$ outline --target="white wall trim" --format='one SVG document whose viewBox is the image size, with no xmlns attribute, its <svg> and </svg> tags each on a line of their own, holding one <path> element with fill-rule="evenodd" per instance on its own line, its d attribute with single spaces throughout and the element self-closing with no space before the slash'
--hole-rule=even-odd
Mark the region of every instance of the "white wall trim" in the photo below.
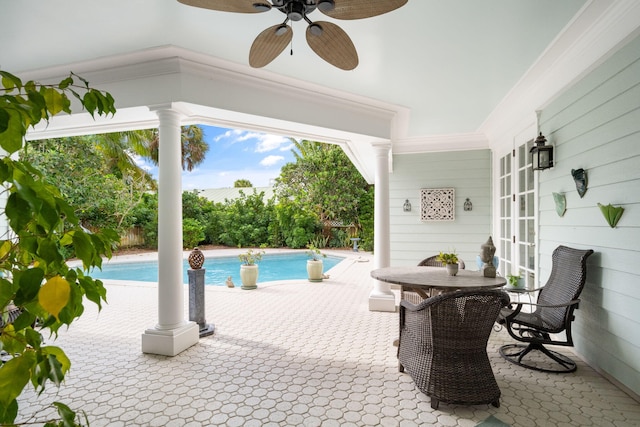
<svg viewBox="0 0 640 427">
<path fill-rule="evenodd" d="M 489 142 L 485 135 L 481 133 L 466 133 L 462 134 L 458 134 L 438 135 L 422 137 L 400 139 L 393 142 L 393 154 L 410 154 L 430 152 L 457 151 L 484 149 L 489 148 Z"/>
<path fill-rule="evenodd" d="M 491 142 L 508 134 L 513 128 L 513 123 L 517 123 L 533 111 L 541 109 L 579 79 L 604 61 L 624 44 L 640 33 L 640 3 L 636 0 L 590 0 L 549 46 L 494 110 L 477 131 L 486 134 Z"/>
</svg>

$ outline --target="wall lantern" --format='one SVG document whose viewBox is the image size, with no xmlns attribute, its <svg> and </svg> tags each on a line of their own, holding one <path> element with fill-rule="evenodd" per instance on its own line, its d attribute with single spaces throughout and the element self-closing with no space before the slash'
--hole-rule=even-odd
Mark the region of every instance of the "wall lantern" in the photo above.
<svg viewBox="0 0 640 427">
<path fill-rule="evenodd" d="M 410 212 L 411 210 L 411 204 L 408 199 L 406 199 L 403 205 L 403 211 L 406 212 Z"/>
<path fill-rule="evenodd" d="M 466 199 L 463 206 L 464 211 L 472 211 L 473 205 L 472 207 L 472 203 L 469 198 L 466 198 Z"/>
<path fill-rule="evenodd" d="M 545 145 L 546 141 L 547 141 L 540 131 L 539 135 L 535 141 L 535 145 L 530 149 L 533 170 L 544 170 L 553 167 L 553 146 L 549 145 Z"/>
</svg>

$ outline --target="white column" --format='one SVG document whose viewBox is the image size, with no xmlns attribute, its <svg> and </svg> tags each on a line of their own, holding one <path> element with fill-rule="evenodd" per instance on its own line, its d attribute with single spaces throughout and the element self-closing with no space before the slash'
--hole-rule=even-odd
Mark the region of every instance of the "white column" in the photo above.
<svg viewBox="0 0 640 427">
<path fill-rule="evenodd" d="M 390 266 L 390 230 L 389 207 L 389 167 L 390 143 L 373 143 L 376 155 L 375 184 L 374 229 L 374 268 L 381 268 Z M 390 289 L 390 284 L 388 283 L 372 279 L 374 287 L 369 297 L 369 311 L 395 311 L 395 296 Z"/>
<path fill-rule="evenodd" d="M 147 353 L 174 356 L 198 342 L 199 338 L 199 329 L 197 323 L 185 321 L 184 306 L 185 287 L 183 283 L 182 218 L 182 199 L 181 178 L 182 166 L 180 114 L 169 108 L 156 110 L 159 120 L 159 160 L 158 203 L 158 323 L 155 327 L 147 329 L 142 336 L 142 352 Z"/>
</svg>

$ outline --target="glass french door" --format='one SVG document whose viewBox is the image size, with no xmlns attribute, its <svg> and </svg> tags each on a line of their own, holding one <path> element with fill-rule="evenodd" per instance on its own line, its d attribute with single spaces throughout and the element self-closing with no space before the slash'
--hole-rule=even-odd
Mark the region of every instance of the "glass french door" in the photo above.
<svg viewBox="0 0 640 427">
<path fill-rule="evenodd" d="M 499 238 L 501 245 L 499 270 L 501 275 L 519 275 L 523 280 L 526 287 L 530 289 L 535 286 L 536 256 L 536 231 L 537 227 L 536 216 L 536 189 L 529 151 L 533 145 L 533 140 L 529 140 L 501 158 L 499 162 L 499 220 L 500 234 Z"/>
</svg>

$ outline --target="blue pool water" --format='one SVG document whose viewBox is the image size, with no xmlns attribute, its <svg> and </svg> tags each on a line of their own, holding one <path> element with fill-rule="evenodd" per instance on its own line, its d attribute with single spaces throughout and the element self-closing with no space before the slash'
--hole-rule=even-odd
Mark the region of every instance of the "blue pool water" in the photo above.
<svg viewBox="0 0 640 427">
<path fill-rule="evenodd" d="M 279 280 L 307 279 L 306 267 L 307 255 L 303 252 L 288 254 L 265 254 L 259 264 L 259 272 L 258 283 Z M 156 260 L 148 262 L 122 263 L 104 263 L 102 271 L 95 269 L 89 275 L 94 278 L 103 279 L 158 282 L 158 266 Z M 240 261 L 235 257 L 226 257 L 206 258 L 202 268 L 206 269 L 205 278 L 205 285 L 224 286 L 227 279 L 230 275 L 237 287 L 241 285 L 239 272 L 240 268 Z M 323 261 L 325 272 L 344 259 L 343 257 L 327 256 Z M 187 270 L 190 268 L 186 259 L 183 264 L 183 282 L 188 283 Z"/>
</svg>

